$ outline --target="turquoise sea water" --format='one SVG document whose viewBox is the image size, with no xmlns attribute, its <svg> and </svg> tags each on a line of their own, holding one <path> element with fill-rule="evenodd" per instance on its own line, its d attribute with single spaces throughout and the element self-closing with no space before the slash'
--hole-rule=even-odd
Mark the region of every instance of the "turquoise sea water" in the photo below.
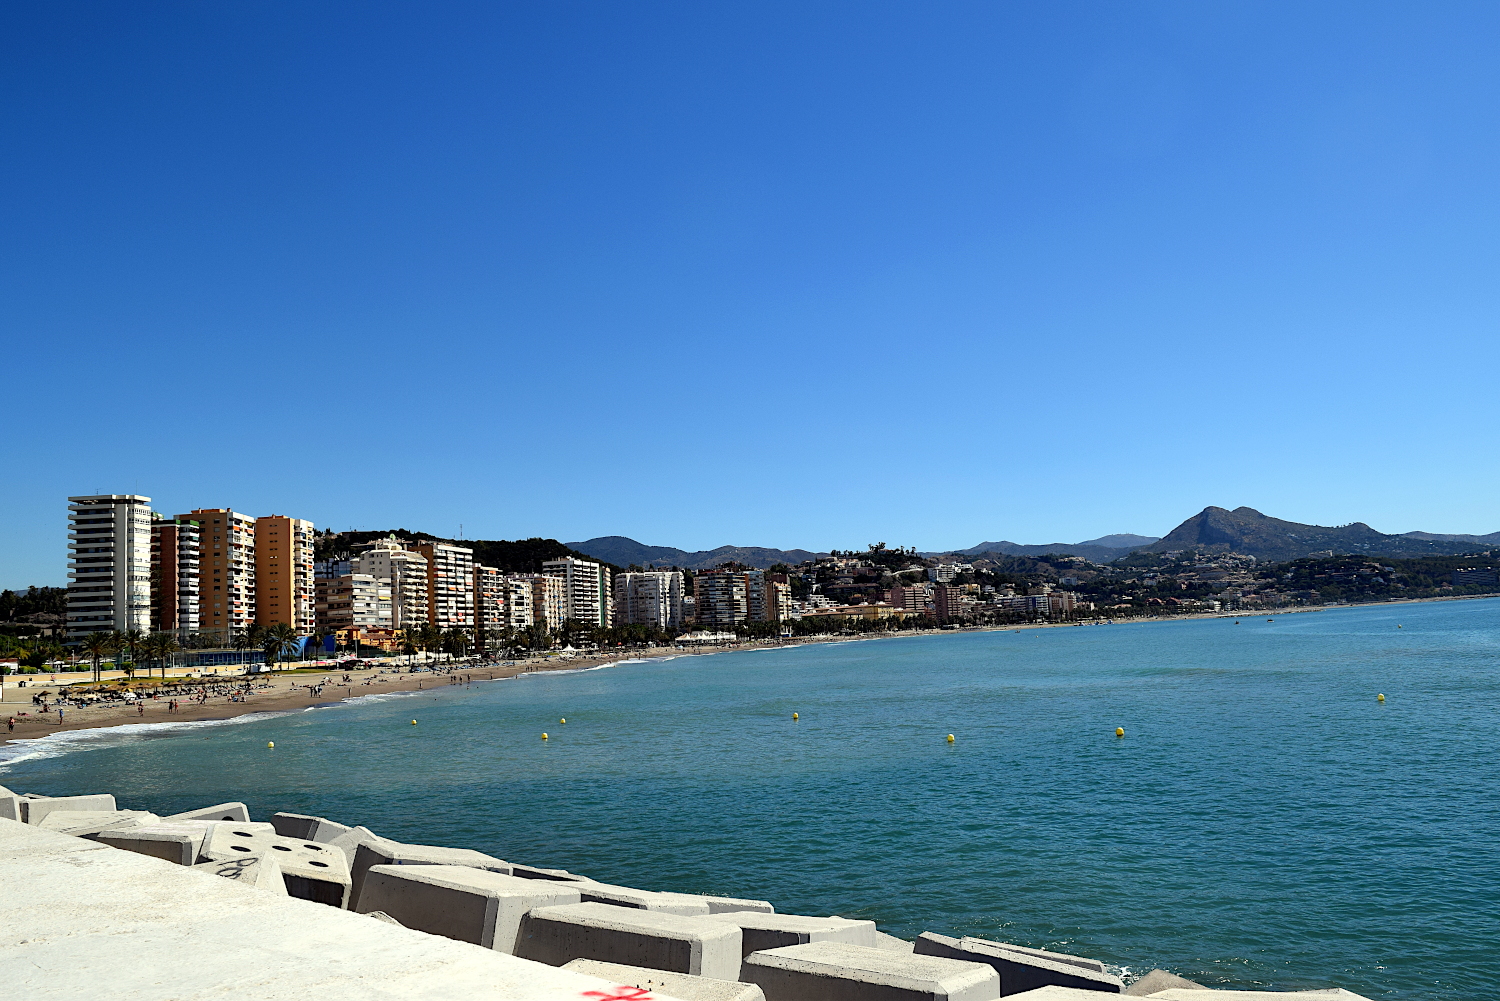
<svg viewBox="0 0 1500 1001">
<path fill-rule="evenodd" d="M 248 722 L 117 729 L 29 744 L 0 771 L 0 784 L 48 794 L 113 791 L 125 805 L 167 811 L 240 798 L 260 817 L 278 810 L 320 814 L 404 840 L 461 846 L 633 886 L 767 898 L 787 912 L 865 917 L 908 939 L 923 930 L 991 937 L 1090 955 L 1138 974 L 1157 965 L 1212 986 L 1343 987 L 1374 998 L 1488 998 L 1500 962 L 1500 599 L 1337 610 L 1287 616 L 943 635 L 692 657 L 374 699 Z"/>
</svg>

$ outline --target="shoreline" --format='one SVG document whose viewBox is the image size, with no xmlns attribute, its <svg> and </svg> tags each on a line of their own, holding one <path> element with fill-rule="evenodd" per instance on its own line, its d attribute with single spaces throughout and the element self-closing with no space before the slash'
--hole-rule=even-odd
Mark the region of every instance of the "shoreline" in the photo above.
<svg viewBox="0 0 1500 1001">
<path fill-rule="evenodd" d="M 389 673 L 384 669 L 309 669 L 307 674 L 268 675 L 269 689 L 252 689 L 246 702 L 230 702 L 227 696 L 212 696 L 206 704 L 186 703 L 175 713 L 168 711 L 168 699 L 145 699 L 145 714 L 128 704 L 66 709 L 62 721 L 35 713 L 35 707 L 11 709 L 28 703 L 6 703 L 0 722 L 15 717 L 16 727 L 0 745 L 27 744 L 57 734 L 88 730 L 104 730 L 133 725 L 227 721 L 262 714 L 300 711 L 318 707 L 332 707 L 363 696 L 444 689 L 474 682 L 505 680 L 529 674 L 582 671 L 628 663 L 826 644 L 910 638 L 980 632 L 995 632 L 1218 619 L 1256 619 L 1343 609 L 1494 598 L 1500 595 L 1455 595 L 1361 603 L 1232 612 L 1206 612 L 1070 622 L 1038 622 L 866 634 L 854 636 L 818 635 L 775 641 L 750 641 L 709 648 L 656 647 L 609 654 L 542 658 L 491 665 L 459 665 L 440 670 L 431 668 L 415 673 Z M 326 694 L 314 695 L 309 688 L 319 672 L 327 678 Z M 200 687 L 206 679 L 181 677 L 184 687 Z M 245 676 L 230 676 L 212 683 L 234 685 Z M 350 673 L 350 684 L 334 683 L 334 679 Z M 464 679 L 453 686 L 448 678 Z"/>
</svg>

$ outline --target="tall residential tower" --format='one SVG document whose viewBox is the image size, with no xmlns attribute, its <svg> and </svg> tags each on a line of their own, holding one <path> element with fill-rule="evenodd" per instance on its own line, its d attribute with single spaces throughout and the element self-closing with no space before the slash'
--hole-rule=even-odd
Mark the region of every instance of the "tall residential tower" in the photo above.
<svg viewBox="0 0 1500 1001">
<path fill-rule="evenodd" d="M 69 583 L 67 593 L 67 636 L 78 637 L 101 631 L 150 629 L 151 516 L 150 497 L 135 495 L 90 495 L 69 497 Z"/>
</svg>

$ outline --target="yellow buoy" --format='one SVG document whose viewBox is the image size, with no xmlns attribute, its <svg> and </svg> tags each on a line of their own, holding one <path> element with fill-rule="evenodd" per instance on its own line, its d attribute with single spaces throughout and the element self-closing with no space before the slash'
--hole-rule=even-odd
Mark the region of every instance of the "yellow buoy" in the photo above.
<svg viewBox="0 0 1500 1001">
<path fill-rule="evenodd" d="M 800 718 L 798 712 L 794 712 L 791 717 L 795 720 L 798 720 Z"/>
<path fill-rule="evenodd" d="M 268 742 L 268 748 L 274 748 L 274 742 L 272 741 L 273 742 Z"/>
<path fill-rule="evenodd" d="M 415 720 L 411 720 L 411 725 L 417 725 L 417 721 Z"/>
<path fill-rule="evenodd" d="M 544 731 L 541 735 L 541 739 L 545 740 L 549 739 L 549 735 L 545 732 Z"/>
<path fill-rule="evenodd" d="M 949 743 L 955 743 L 955 736 L 950 733 L 945 740 Z"/>
<path fill-rule="evenodd" d="M 1118 737 L 1123 737 L 1125 734 L 1124 728 L 1118 726 L 1114 734 Z"/>
<path fill-rule="evenodd" d="M 566 724 L 566 719 L 564 718 L 560 718 L 560 724 Z"/>
<path fill-rule="evenodd" d="M 1386 701 L 1384 694 L 1377 694 L 1377 701 L 1382 702 Z"/>
<path fill-rule="evenodd" d="M 1398 624 L 1398 629 L 1402 628 L 1404 627 L 1400 624 Z"/>
</svg>

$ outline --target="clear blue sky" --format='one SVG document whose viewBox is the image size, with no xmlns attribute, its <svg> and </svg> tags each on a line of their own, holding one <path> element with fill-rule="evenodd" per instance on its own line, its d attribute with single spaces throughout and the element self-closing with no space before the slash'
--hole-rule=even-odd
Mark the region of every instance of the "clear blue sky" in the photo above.
<svg viewBox="0 0 1500 1001">
<path fill-rule="evenodd" d="M 8 3 L 0 14 L 0 273 L 7 409 L 0 502 L 0 586 L 65 583 L 65 496 L 140 491 L 169 513 L 205 505 L 298 516 L 335 528 L 401 527 L 481 538 L 626 536 L 690 549 L 730 544 L 809 548 L 1075 541 L 1117 531 L 1159 535 L 1209 503 L 1331 525 L 1360 519 L 1385 532 L 1500 530 L 1494 387 L 1500 307 L 1500 6 L 1493 3 L 702 3 L 538 3 Z"/>
</svg>

